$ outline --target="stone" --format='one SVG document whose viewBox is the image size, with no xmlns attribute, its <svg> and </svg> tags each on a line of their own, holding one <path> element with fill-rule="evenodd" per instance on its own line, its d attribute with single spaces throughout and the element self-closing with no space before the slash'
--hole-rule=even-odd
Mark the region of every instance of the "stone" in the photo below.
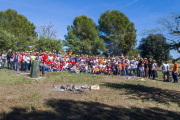
<svg viewBox="0 0 180 120">
<path fill-rule="evenodd" d="M 66 89 L 68 88 L 64 85 L 63 85 L 59 88 L 62 89 Z"/>
<path fill-rule="evenodd" d="M 67 90 L 73 91 L 71 90 L 73 90 L 72 87 L 74 86 L 70 85 L 66 85 Z"/>
<path fill-rule="evenodd" d="M 97 84 L 90 86 L 90 90 L 99 90 L 100 88 L 98 84 Z"/>
</svg>

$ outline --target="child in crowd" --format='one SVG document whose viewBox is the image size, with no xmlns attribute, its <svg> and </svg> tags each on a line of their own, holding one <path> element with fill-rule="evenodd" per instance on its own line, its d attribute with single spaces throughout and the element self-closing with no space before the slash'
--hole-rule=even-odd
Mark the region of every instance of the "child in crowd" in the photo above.
<svg viewBox="0 0 180 120">
<path fill-rule="evenodd" d="M 121 68 L 121 64 L 122 63 L 118 62 L 117 68 L 118 72 L 117 70 L 117 75 L 120 76 L 121 74 L 122 66 Z"/>
</svg>

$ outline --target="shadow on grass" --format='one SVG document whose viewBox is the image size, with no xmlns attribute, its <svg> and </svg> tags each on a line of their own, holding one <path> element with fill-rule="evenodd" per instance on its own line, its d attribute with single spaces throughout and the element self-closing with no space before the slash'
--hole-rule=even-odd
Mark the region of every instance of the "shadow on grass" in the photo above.
<svg viewBox="0 0 180 120">
<path fill-rule="evenodd" d="M 128 109 L 120 106 L 116 106 L 116 107 L 103 104 L 96 102 L 85 102 L 69 100 L 59 99 L 50 99 L 52 100 L 47 100 L 45 104 L 52 109 L 51 111 L 45 110 L 47 111 L 39 111 L 32 107 L 30 111 L 24 108 L 12 108 L 13 111 L 9 113 L 2 113 L 1 115 L 3 120 L 60 120 L 72 119 L 83 120 L 90 120 L 105 119 L 110 120 L 127 119 L 133 119 L 131 120 L 138 119 L 161 119 L 165 120 L 174 119 L 178 119 L 180 118 L 180 114 L 170 111 L 157 108 L 148 108 L 143 110 L 142 112 L 140 108 L 131 107 L 133 108 Z"/>
<path fill-rule="evenodd" d="M 152 100 L 160 103 L 169 104 L 169 102 L 177 103 L 179 107 L 180 105 L 180 93 L 179 91 L 167 90 L 162 89 L 153 87 L 149 87 L 141 85 L 137 85 L 126 83 L 112 83 L 108 82 L 103 85 L 114 89 L 120 89 L 124 91 L 125 91 L 125 95 L 131 95 L 130 99 L 142 99 L 143 101 L 148 100 Z"/>
</svg>

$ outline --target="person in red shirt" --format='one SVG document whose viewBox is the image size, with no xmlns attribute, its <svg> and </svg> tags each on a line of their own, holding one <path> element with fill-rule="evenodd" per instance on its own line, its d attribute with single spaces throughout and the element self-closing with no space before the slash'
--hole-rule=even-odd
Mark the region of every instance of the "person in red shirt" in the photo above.
<svg viewBox="0 0 180 120">
<path fill-rule="evenodd" d="M 76 63 L 75 60 L 72 60 L 72 65 L 73 67 Z"/>
<path fill-rule="evenodd" d="M 70 60 L 68 60 L 68 64 L 71 64 Z"/>
<path fill-rule="evenodd" d="M 109 75 L 111 76 L 111 67 L 108 63 L 106 70 L 107 69 Z"/>
<path fill-rule="evenodd" d="M 42 57 L 43 61 L 43 64 L 47 58 L 48 59 L 46 52 Z"/>
<path fill-rule="evenodd" d="M 64 70 L 63 69 L 63 65 L 64 64 L 60 63 L 60 71 Z"/>
</svg>

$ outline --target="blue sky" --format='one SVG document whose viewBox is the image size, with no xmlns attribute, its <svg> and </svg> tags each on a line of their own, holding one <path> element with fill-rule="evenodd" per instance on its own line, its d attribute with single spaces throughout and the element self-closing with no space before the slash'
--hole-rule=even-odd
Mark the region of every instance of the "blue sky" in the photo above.
<svg viewBox="0 0 180 120">
<path fill-rule="evenodd" d="M 37 27 L 41 25 L 45 22 L 52 22 L 58 30 L 58 38 L 64 40 L 64 35 L 67 34 L 67 25 L 72 25 L 73 20 L 76 16 L 83 15 L 87 15 L 87 16 L 92 18 L 96 24 L 98 24 L 98 20 L 101 14 L 102 13 L 106 11 L 107 9 L 114 10 L 118 10 L 124 13 L 129 18 L 131 22 L 134 22 L 136 30 L 137 30 L 137 44 L 138 46 L 139 42 L 143 36 L 141 35 L 140 35 L 143 29 L 152 29 L 159 25 L 156 22 L 159 17 L 165 16 L 171 13 L 172 12 L 180 12 L 180 0 L 0 0 L 0 10 L 5 10 L 9 8 L 17 10 L 18 13 L 24 15 L 28 18 L 28 20 L 34 23 Z M 175 51 L 171 51 L 171 55 L 175 58 L 179 57 L 179 54 Z"/>
</svg>

